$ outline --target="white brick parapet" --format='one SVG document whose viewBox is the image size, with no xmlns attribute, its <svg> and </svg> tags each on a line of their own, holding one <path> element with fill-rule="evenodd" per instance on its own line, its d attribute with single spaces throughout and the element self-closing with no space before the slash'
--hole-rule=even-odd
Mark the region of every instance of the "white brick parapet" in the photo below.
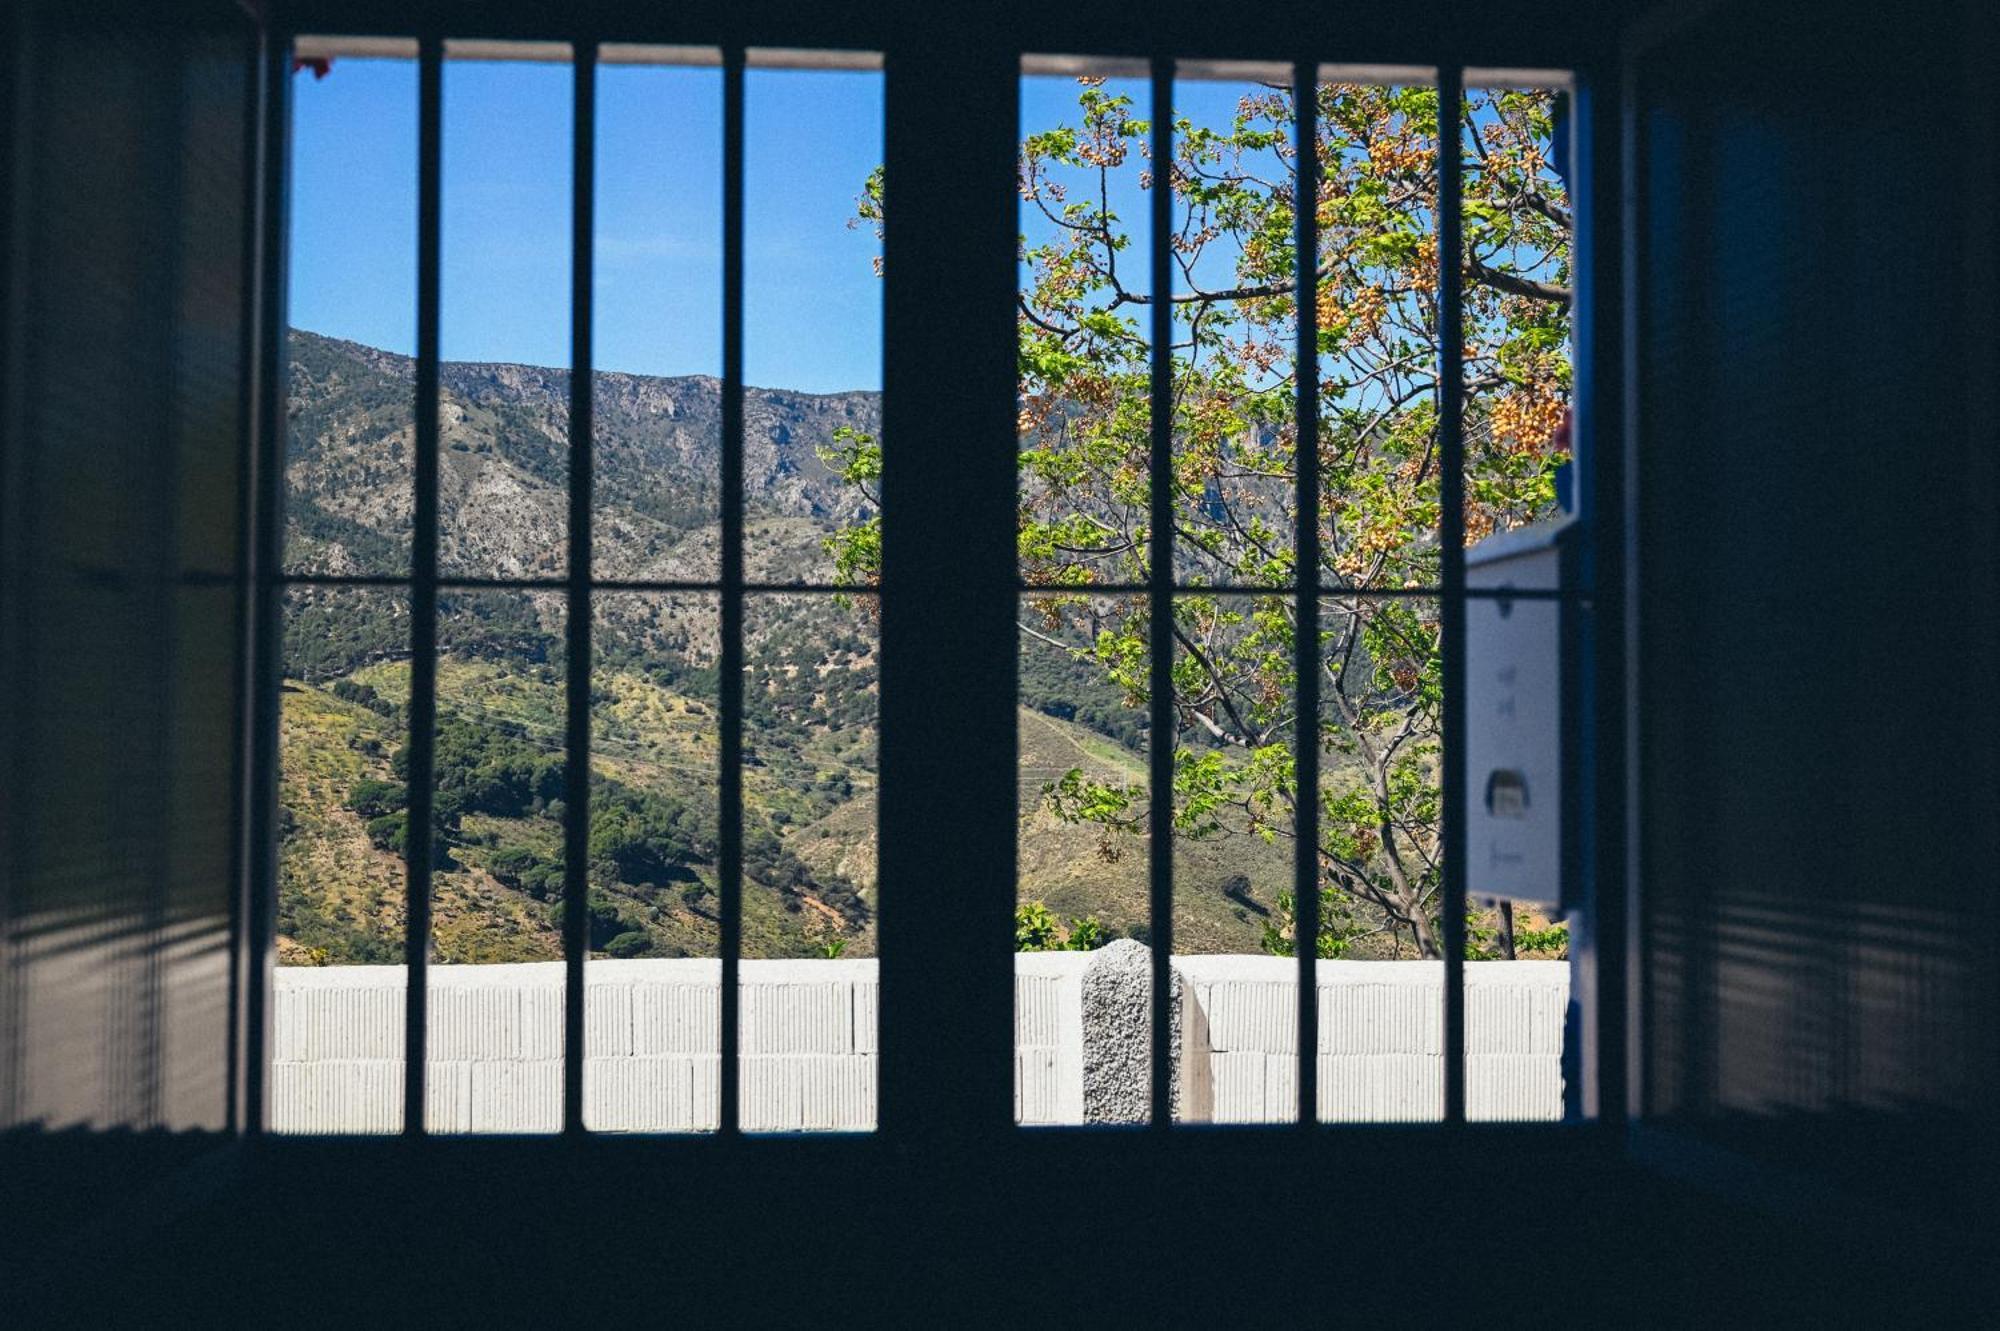
<svg viewBox="0 0 2000 1331">
<path fill-rule="evenodd" d="M 1443 964 L 1418 961 L 1319 961 L 1317 968 L 1319 1117 L 1324 1121 L 1424 1121 L 1441 1117 L 1443 1065 Z M 1556 1120 L 1562 1113 L 1561 1051 L 1570 966 L 1564 961 L 1475 962 L 1466 966 L 1467 1116 L 1472 1119 L 1522 1121 Z M 1297 1092 L 1297 961 L 1255 954 L 1175 957 L 1206 1015 L 1215 1082 L 1216 1122 L 1282 1122 L 1294 1117 Z"/>
<path fill-rule="evenodd" d="M 873 960 L 747 960 L 742 963 L 742 1125 L 752 1131 L 866 1130 L 875 1124 L 878 976 Z M 720 964 L 712 960 L 593 960 L 586 966 L 585 1122 L 593 1131 L 711 1131 L 717 1124 Z M 430 967 L 427 1125 L 436 1132 L 555 1132 L 561 1127 L 562 963 Z M 405 970 L 402 966 L 337 966 L 276 971 L 271 1123 L 281 1132 L 394 1132 L 400 1126 Z M 1437 1118 L 1442 1086 L 1442 965 L 1434 962 L 1321 962 L 1318 971 L 1320 1116 L 1332 1122 Z M 1296 962 L 1267 956 L 1186 956 L 1173 959 L 1198 1011 L 1185 1056 L 1207 1061 L 1215 1122 L 1262 1122 L 1288 1118 L 1295 1100 Z M 1498 962 L 1467 965 L 1468 1115 L 1475 1118 L 1552 1119 L 1561 1115 L 1560 1053 L 1569 968 L 1562 962 Z M 1086 1032 L 1082 991 L 1089 953 L 1041 953 L 1016 958 L 1016 1113 L 1027 1124 L 1081 1123 Z"/>
</svg>

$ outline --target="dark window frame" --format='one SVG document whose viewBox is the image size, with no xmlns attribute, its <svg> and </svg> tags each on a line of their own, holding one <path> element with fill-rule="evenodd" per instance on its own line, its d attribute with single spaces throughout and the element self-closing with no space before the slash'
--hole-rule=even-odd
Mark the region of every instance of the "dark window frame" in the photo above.
<svg viewBox="0 0 2000 1331">
<path fill-rule="evenodd" d="M 903 216 L 952 216 L 951 236 L 892 226 L 885 232 L 884 439 L 954 441 L 951 447 L 891 443 L 885 452 L 880 727 L 880 1137 L 902 1141 L 1012 1132 L 1015 604 L 1024 587 L 1015 564 L 1014 182 L 1020 62 L 1041 49 L 968 28 L 853 43 L 885 51 L 885 168 Z M 415 541 L 409 578 L 287 575 L 282 568 L 286 202 L 290 33 L 268 33 L 261 63 L 259 319 L 251 608 L 243 964 L 262 979 L 243 992 L 240 1124 L 254 1135 L 264 1128 L 275 898 L 279 599 L 289 585 L 403 587 L 413 597 L 410 820 L 429 822 L 435 713 L 436 597 L 441 590 L 563 590 L 568 602 L 566 901 L 581 903 L 588 824 L 590 597 L 595 591 L 710 592 L 721 602 L 721 1129 L 715 1140 L 738 1138 L 738 957 L 741 935 L 741 619 L 746 593 L 837 594 L 839 586 L 747 583 L 742 562 L 743 69 L 748 48 L 828 45 L 824 32 L 708 30 L 696 22 L 670 34 L 677 45 L 720 48 L 724 73 L 723 565 L 715 581 L 629 582 L 592 578 L 590 286 L 596 47 L 660 33 L 557 33 L 574 51 L 570 526 L 567 575 L 555 579 L 444 578 L 437 573 L 438 325 L 442 28 L 419 32 L 419 226 Z M 1592 74 L 1610 67 L 1583 43 L 1556 42 L 1533 64 L 1573 69 L 1576 100 L 1576 457 L 1586 536 L 1579 580 L 1559 594 L 1578 613 L 1565 650 L 1566 766 L 1582 797 L 1563 872 L 1588 921 L 1572 941 L 1578 1109 L 1600 1125 L 1624 1119 L 1628 952 L 1622 896 L 1626 766 L 1619 713 L 1625 685 L 1621 450 L 1589 443 L 1615 439 L 1617 250 L 1595 239 L 1617 211 L 1617 107 Z M 1440 376 L 1444 556 L 1440 587 L 1359 595 L 1428 595 L 1442 606 L 1444 663 L 1445 1131 L 1464 1125 L 1464 834 L 1451 795 L 1463 786 L 1464 607 L 1481 593 L 1464 585 L 1462 383 Z M 430 838 L 410 838 L 405 1135 L 423 1137 Z M 1164 1045 L 1171 946 L 1172 856 L 1152 856 L 1155 1049 Z M 1414 53 L 1365 33 L 1344 43 L 1335 23 L 1292 63 L 1295 91 L 1311 87 L 1325 63 Z M 565 1049 L 582 1049 L 585 911 L 565 916 Z M 1339 1135 L 1315 1116 L 1317 1003 L 1299 1003 L 1298 1131 Z M 1494 52 L 1472 33 L 1418 44 L 1447 105 L 1464 86 L 1468 52 Z M 941 862 L 955 865 L 954 946 L 938 947 L 915 891 Z M 1169 616 L 1153 614 L 1153 733 L 1171 735 Z M 1440 264 L 1440 357 L 1450 364 L 1462 344 L 1460 266 Z M 1164 846 L 1172 746 L 1154 745 L 1151 818 L 1156 843 Z M 564 1058 L 564 1133 L 583 1134 L 583 1058 Z M 1439 248 L 1457 251 L 1459 173 L 1441 169 Z M 1316 803 L 1300 801 L 1295 883 L 1315 873 Z M 1150 58 L 1156 109 L 1170 103 L 1175 59 L 1216 53 L 1178 48 Z M 1168 505 L 1168 413 L 1155 409 L 1154 505 Z M 991 815 L 935 820 L 927 793 L 949 777 L 963 788 L 959 807 Z M 1154 1060 L 1152 1132 L 1171 1132 L 1167 1060 Z M 1316 633 L 1296 635 L 1302 709 L 1314 701 Z M 1302 627 L 1315 622 L 1324 588 L 1317 575 L 1290 588 Z M 1141 591 L 1159 608 L 1176 592 L 1164 552 Z M 939 122 L 934 75 L 941 63 L 953 68 L 956 115 Z M 1317 356 L 1301 355 L 1297 408 L 1309 425 Z M 487 33 L 450 28 L 451 38 L 543 36 L 504 17 Z M 1318 570 L 1317 528 L 1299 523 L 1298 568 Z M 1152 395 L 1165 396 L 1168 337 L 1156 326 Z M 1297 891 L 1301 935 L 1316 934 L 1317 892 Z M 1299 948 L 1300 993 L 1316 993 L 1314 948 Z M 1299 468 L 1298 512 L 1315 510 L 1317 475 Z M 292 32 L 342 31 L 302 7 Z M 1314 252 L 1311 212 L 1299 217 L 1294 252 Z M 1310 97 L 1296 97 L 1300 142 L 1314 134 Z M 940 635 L 933 607 L 949 597 L 957 631 Z M 1310 306 L 1301 306 L 1300 351 L 1315 346 Z M 1440 135 L 1440 165 L 1457 163 L 1457 136 Z M 1317 770 L 1317 746 L 1301 746 L 1300 780 Z M 942 308 L 957 311 L 950 339 L 935 335 Z"/>
</svg>

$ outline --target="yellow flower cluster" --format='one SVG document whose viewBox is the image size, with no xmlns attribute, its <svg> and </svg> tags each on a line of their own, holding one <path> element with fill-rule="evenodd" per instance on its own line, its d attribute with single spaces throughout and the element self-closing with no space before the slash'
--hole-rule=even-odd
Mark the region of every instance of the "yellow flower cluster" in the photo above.
<svg viewBox="0 0 2000 1331">
<path fill-rule="evenodd" d="M 1509 453 L 1528 454 L 1546 451 L 1562 424 L 1566 410 L 1566 403 L 1554 394 L 1550 385 L 1536 384 L 1531 389 L 1505 394 L 1493 405 L 1490 423 L 1492 435 Z"/>
<path fill-rule="evenodd" d="M 1318 293 L 1317 305 L 1319 322 L 1322 328 L 1340 330 L 1344 346 L 1352 346 L 1376 335 L 1387 312 L 1387 297 L 1379 287 L 1363 286 L 1343 294 L 1332 282 L 1322 283 Z"/>
</svg>

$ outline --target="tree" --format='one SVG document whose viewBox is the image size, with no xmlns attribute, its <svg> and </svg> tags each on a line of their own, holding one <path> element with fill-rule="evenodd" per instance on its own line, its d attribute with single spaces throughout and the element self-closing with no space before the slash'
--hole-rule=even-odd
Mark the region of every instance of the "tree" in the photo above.
<svg viewBox="0 0 2000 1331">
<path fill-rule="evenodd" d="M 604 950 L 607 955 L 614 958 L 629 958 L 643 956 L 653 949 L 653 941 L 650 935 L 642 931 L 635 930 L 621 933 L 609 939 L 604 946 Z"/>
<path fill-rule="evenodd" d="M 1106 945 L 1111 939 L 1096 916 L 1072 917 L 1066 929 L 1042 901 L 1026 901 L 1018 904 L 1016 911 L 1016 950 L 1026 952 L 1051 951 L 1093 951 Z"/>
<path fill-rule="evenodd" d="M 1419 594 L 1440 580 L 1435 157 L 1439 103 L 1435 88 L 1324 84 L 1317 90 L 1319 251 L 1310 290 L 1318 318 L 1319 436 L 1301 451 L 1293 402 L 1299 291 L 1292 250 L 1297 177 L 1289 88 L 1249 87 L 1226 128 L 1177 120 L 1175 160 L 1160 172 L 1131 96 L 1085 77 L 1073 121 L 1027 135 L 1018 162 L 1027 232 L 1021 238 L 1019 551 L 1023 579 L 1041 589 L 1021 627 L 1032 644 L 1094 667 L 1134 710 L 1148 704 L 1148 602 L 1092 588 L 1144 582 L 1150 569 L 1150 306 L 1145 248 L 1120 210 L 1166 182 L 1174 194 L 1173 491 L 1175 598 L 1173 829 L 1178 836 L 1291 838 L 1297 797 L 1293 597 L 1231 594 L 1230 586 L 1285 586 L 1294 580 L 1295 475 L 1302 451 L 1319 467 L 1322 606 L 1318 655 L 1323 711 L 1311 724 L 1322 755 L 1319 954 L 1339 955 L 1374 934 L 1426 957 L 1441 956 L 1438 763 L 1441 692 L 1437 607 Z M 1471 95 L 1460 114 L 1464 192 L 1466 529 L 1469 541 L 1550 515 L 1567 440 L 1570 218 L 1563 186 L 1549 166 L 1556 96 L 1509 90 Z M 1147 827 L 1143 787 L 1102 783 L 1074 769 L 1043 792 L 1058 816 L 1137 836 Z M 872 523 L 839 533 L 831 545 L 842 575 L 871 580 L 879 571 L 880 531 Z M 829 456 L 871 498 L 883 461 L 877 440 L 849 431 Z M 885 195 L 879 171 L 865 185 L 856 220 L 881 224 Z M 1266 932 L 1272 951 L 1295 948 L 1289 900 Z"/>
<path fill-rule="evenodd" d="M 647 937 L 642 924 L 627 917 L 618 903 L 606 894 L 593 890 L 586 896 L 586 928 L 589 948 L 604 951 L 620 939 L 618 956 L 638 955 L 639 942 L 627 936 Z M 567 905 L 566 901 L 558 899 L 544 907 L 546 918 L 553 928 L 560 930 L 564 927 Z"/>
</svg>

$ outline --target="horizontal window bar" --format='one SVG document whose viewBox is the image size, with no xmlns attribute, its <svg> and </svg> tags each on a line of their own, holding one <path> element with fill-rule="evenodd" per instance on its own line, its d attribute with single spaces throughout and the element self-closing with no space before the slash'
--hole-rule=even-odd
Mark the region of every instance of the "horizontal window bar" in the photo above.
<svg viewBox="0 0 2000 1331">
<path fill-rule="evenodd" d="M 565 578 L 540 578 L 518 579 L 463 577 L 439 577 L 435 584 L 445 590 L 565 590 L 571 583 Z M 300 573 L 279 575 L 278 584 L 287 586 L 372 587 L 402 587 L 410 585 L 411 578 L 395 575 L 351 575 Z M 803 582 L 746 583 L 734 584 L 746 593 L 781 593 L 835 595 L 879 595 L 882 589 L 877 585 Z M 715 592 L 725 590 L 721 581 L 592 580 L 587 584 L 592 591 L 631 592 Z"/>
<path fill-rule="evenodd" d="M 295 39 L 293 48 L 294 58 L 303 62 L 340 58 L 359 59 L 415 59 L 419 53 L 419 41 L 412 37 L 391 37 L 304 35 Z"/>
<path fill-rule="evenodd" d="M 1437 587 L 1400 588 L 1323 586 L 1311 593 L 1325 599 L 1438 599 L 1456 595 L 1468 600 L 1501 600 L 1589 602 L 1594 598 L 1582 589 L 1467 587 L 1456 593 Z M 879 584 L 808 583 L 746 583 L 736 584 L 744 593 L 881 596 L 885 589 Z M 277 582 L 285 586 L 372 587 L 407 587 L 412 579 L 394 575 L 353 575 L 300 573 L 279 575 Z M 518 579 L 439 577 L 435 585 L 447 590 L 564 590 L 570 585 L 566 578 Z M 725 589 L 721 581 L 591 580 L 592 591 L 629 592 L 718 592 Z M 1073 586 L 1021 584 L 1018 590 L 1025 595 L 1143 595 L 1154 589 L 1146 583 L 1101 583 Z M 1172 588 L 1176 597 L 1207 595 L 1236 597 L 1297 595 L 1296 586 L 1234 585 L 1223 586 L 1183 585 Z"/>
<path fill-rule="evenodd" d="M 1058 54 L 1036 53 L 1022 56 L 1021 72 L 1025 76 L 1147 78 L 1150 64 L 1145 58 L 1120 55 Z M 1436 66 L 1423 65 L 1340 63 L 1322 63 L 1316 68 L 1319 82 L 1382 85 L 1430 84 L 1436 80 Z M 1193 80 L 1282 80 L 1289 77 L 1289 66 L 1271 62 L 1182 60 L 1176 64 L 1176 77 Z M 1490 71 L 1496 76 L 1518 77 L 1525 80 L 1520 86 L 1541 88 L 1566 85 L 1567 75 L 1553 73 L 1540 78 L 1537 71 Z M 1484 86 L 1516 86 L 1497 82 Z"/>
<path fill-rule="evenodd" d="M 1323 586 L 1307 592 L 1324 599 L 1438 599 L 1451 594 L 1474 600 L 1556 600 L 1588 603 L 1591 595 L 1574 588 L 1525 588 L 1467 587 L 1454 594 L 1437 587 L 1404 588 Z M 1044 596 L 1079 595 L 1141 595 L 1153 590 L 1148 583 L 1099 583 L 1071 586 L 1023 583 L 1019 592 Z M 1173 587 L 1175 597 L 1209 595 L 1229 597 L 1283 596 L 1288 598 L 1299 594 L 1297 587 L 1260 585 L 1183 585 Z M 845 590 L 879 592 L 879 588 L 850 588 Z"/>
<path fill-rule="evenodd" d="M 1318 82 L 1382 86 L 1427 85 L 1435 82 L 1438 73 L 1435 66 L 1381 64 L 1322 63 L 1316 70 Z"/>
<path fill-rule="evenodd" d="M 1081 55 L 1032 54 L 1021 57 L 1021 73 L 1025 76 L 1147 78 L 1150 74 L 1150 61 L 1140 57 Z"/>
<path fill-rule="evenodd" d="M 416 38 L 336 35 L 303 35 L 295 40 L 295 58 L 304 61 L 343 59 L 416 59 L 419 50 Z M 606 43 L 599 49 L 599 64 L 720 67 L 721 50 L 714 46 L 625 43 Z M 544 42 L 455 40 L 448 45 L 447 56 L 453 59 L 511 60 L 568 63 L 572 58 L 572 48 L 567 42 Z"/>
<path fill-rule="evenodd" d="M 720 48 L 712 46 L 621 43 L 605 43 L 599 47 L 598 60 L 599 64 L 665 66 L 720 67 L 722 61 Z"/>
<path fill-rule="evenodd" d="M 1189 81 L 1258 82 L 1280 85 L 1290 85 L 1293 67 L 1287 62 L 1243 60 L 1217 60 L 1185 59 L 1175 62 L 1173 72 L 1177 79 Z"/>
<path fill-rule="evenodd" d="M 761 48 L 752 47 L 743 52 L 746 67 L 758 69 L 842 70 L 877 72 L 883 69 L 883 58 L 880 51 L 824 49 Z"/>
<path fill-rule="evenodd" d="M 1470 89 L 1566 90 L 1572 87 L 1572 74 L 1565 70 L 1524 68 L 1469 68 L 1464 71 L 1463 86 Z"/>
<path fill-rule="evenodd" d="M 514 61 L 544 63 L 567 63 L 572 60 L 573 47 L 568 41 L 536 41 L 469 39 L 454 38 L 445 42 L 445 56 L 446 60 L 491 61 Z"/>
<path fill-rule="evenodd" d="M 295 57 L 301 60 L 346 59 L 415 59 L 418 54 L 418 39 L 407 37 L 329 35 L 302 35 L 295 40 Z M 745 65 L 759 69 L 842 70 L 879 71 L 882 67 L 882 54 L 874 51 L 780 48 L 751 48 L 745 52 Z M 510 61 L 568 63 L 574 58 L 571 42 L 468 38 L 452 38 L 445 43 L 445 57 L 450 60 Z M 723 61 L 719 46 L 637 43 L 607 43 L 599 48 L 598 63 L 719 67 Z"/>
</svg>

